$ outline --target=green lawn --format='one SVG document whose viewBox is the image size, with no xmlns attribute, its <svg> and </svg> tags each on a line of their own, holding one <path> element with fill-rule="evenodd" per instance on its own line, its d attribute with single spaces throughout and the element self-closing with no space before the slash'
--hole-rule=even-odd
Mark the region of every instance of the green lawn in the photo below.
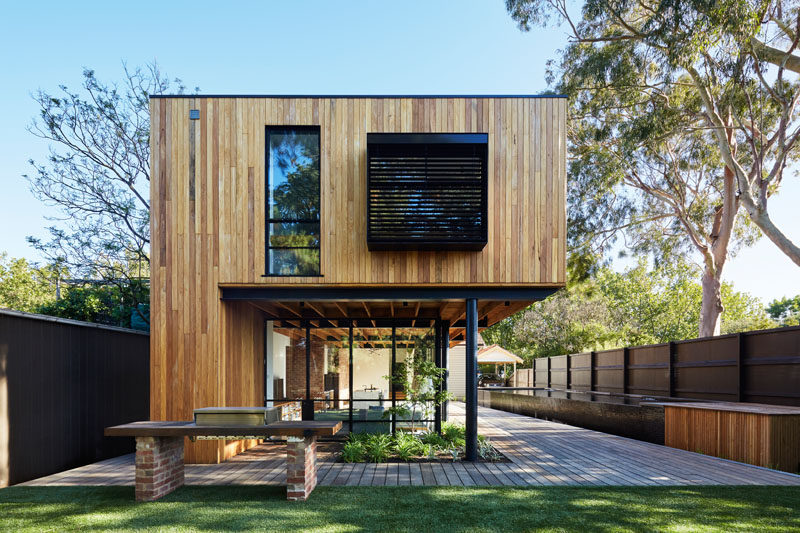
<svg viewBox="0 0 800 533">
<path fill-rule="evenodd" d="M 184 487 L 156 503 L 135 504 L 131 487 L 13 487 L 0 490 L 0 531 L 116 530 L 148 529 L 164 531 L 299 530 L 328 531 L 671 531 L 800 531 L 800 487 L 646 487 L 642 488 L 560 487 L 538 488 L 362 487 L 318 487 L 306 503 L 287 502 L 282 487 Z"/>
</svg>

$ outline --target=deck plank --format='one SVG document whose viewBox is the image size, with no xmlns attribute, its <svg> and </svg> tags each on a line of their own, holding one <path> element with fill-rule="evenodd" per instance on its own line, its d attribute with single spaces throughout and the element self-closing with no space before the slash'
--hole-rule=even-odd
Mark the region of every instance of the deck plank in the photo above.
<svg viewBox="0 0 800 533">
<path fill-rule="evenodd" d="M 601 486 L 624 485 L 800 485 L 800 476 L 561 424 L 481 407 L 479 411 L 479 430 L 512 462 L 506 463 L 416 463 L 350 464 L 337 462 L 337 455 L 321 443 L 318 453 L 318 477 L 320 485 L 410 485 L 417 486 L 448 485 L 459 486 L 582 485 Z M 220 464 L 186 465 L 186 485 L 284 485 L 286 481 L 285 445 L 269 441 Z M 29 481 L 20 485 L 133 485 L 134 455 L 129 454 Z M 463 421 L 464 405 L 452 401 L 449 408 L 451 421 Z"/>
</svg>

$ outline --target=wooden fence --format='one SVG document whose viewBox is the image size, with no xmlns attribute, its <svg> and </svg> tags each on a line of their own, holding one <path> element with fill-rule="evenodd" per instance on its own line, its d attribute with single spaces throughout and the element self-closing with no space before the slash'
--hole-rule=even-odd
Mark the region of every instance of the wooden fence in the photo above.
<svg viewBox="0 0 800 533">
<path fill-rule="evenodd" d="M 797 326 L 673 342 L 663 344 L 632 347 L 535 359 L 533 369 L 517 369 L 512 384 L 517 387 L 543 387 L 566 390 L 590 391 L 741 402 L 749 402 L 784 405 L 800 405 L 800 326 Z"/>
<path fill-rule="evenodd" d="M 103 437 L 103 427 L 149 418 L 149 335 L 143 332 L 0 309 L 0 487 L 21 482 L 133 451 L 132 439 Z"/>
</svg>

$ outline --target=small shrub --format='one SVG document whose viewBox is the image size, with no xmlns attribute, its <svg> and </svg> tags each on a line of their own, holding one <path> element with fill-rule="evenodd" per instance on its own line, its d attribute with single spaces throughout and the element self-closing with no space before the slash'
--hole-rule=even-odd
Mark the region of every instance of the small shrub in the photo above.
<svg viewBox="0 0 800 533">
<path fill-rule="evenodd" d="M 370 462 L 378 463 L 383 462 L 388 458 L 391 446 L 391 439 L 390 435 L 384 434 L 372 434 L 366 441 L 364 448 L 367 457 Z"/>
<path fill-rule="evenodd" d="M 436 459 L 436 447 L 433 445 L 428 445 L 428 457 L 431 461 L 432 460 Z"/>
<path fill-rule="evenodd" d="M 460 454 L 460 450 L 456 447 L 452 447 L 449 451 L 452 456 L 453 460 L 453 462 L 456 462 L 459 458 Z"/>
<path fill-rule="evenodd" d="M 371 434 L 363 431 L 358 433 L 350 433 L 348 440 L 350 442 L 359 443 L 363 446 L 369 439 Z"/>
<path fill-rule="evenodd" d="M 448 443 L 443 437 L 438 434 L 434 432 L 430 432 L 423 436 L 421 440 L 424 444 L 444 449 L 449 448 Z"/>
<path fill-rule="evenodd" d="M 463 447 L 465 444 L 465 427 L 464 425 L 446 422 L 442 424 L 442 438 L 453 447 Z"/>
<path fill-rule="evenodd" d="M 483 440 L 479 440 L 478 453 L 481 458 L 485 460 L 493 462 L 501 459 L 501 455 L 496 451 L 489 440 L 488 438 Z"/>
<path fill-rule="evenodd" d="M 405 433 L 399 433 L 395 436 L 394 443 L 394 451 L 398 458 L 404 461 L 408 461 L 414 456 L 422 455 L 424 452 L 424 445 L 418 438 L 413 435 Z"/>
<path fill-rule="evenodd" d="M 344 444 L 341 456 L 343 461 L 350 463 L 361 462 L 364 460 L 365 450 L 363 444 L 357 441 L 349 441 Z"/>
</svg>

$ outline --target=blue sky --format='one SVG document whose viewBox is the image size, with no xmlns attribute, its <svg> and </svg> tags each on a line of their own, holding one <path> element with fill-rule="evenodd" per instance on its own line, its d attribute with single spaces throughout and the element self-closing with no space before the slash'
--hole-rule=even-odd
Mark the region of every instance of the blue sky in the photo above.
<svg viewBox="0 0 800 533">
<path fill-rule="evenodd" d="M 505 12 L 503 0 L 440 1 L 396 2 L 259 2 L 230 4 L 223 2 L 16 2 L 5 6 L 0 24 L 0 110 L 0 250 L 15 256 L 39 259 L 25 241 L 26 235 L 45 236 L 46 216 L 57 214 L 32 197 L 22 174 L 29 172 L 28 158 L 43 160 L 48 146 L 25 131 L 37 109 L 30 95 L 39 88 L 54 92 L 60 84 L 77 87 L 83 67 L 92 67 L 103 81 L 120 77 L 122 60 L 132 67 L 156 60 L 164 73 L 181 78 L 188 87 L 199 86 L 202 93 L 301 94 L 468 94 L 537 93 L 547 89 L 544 77 L 545 65 L 566 42 L 566 32 L 556 29 L 521 33 Z M 725 277 L 738 287 L 766 300 L 800 293 L 800 270 L 765 239 L 729 262 Z M 800 180 L 794 178 L 771 204 L 775 220 L 795 241 L 800 240 L 800 211 L 795 207 L 800 196 Z"/>
</svg>

